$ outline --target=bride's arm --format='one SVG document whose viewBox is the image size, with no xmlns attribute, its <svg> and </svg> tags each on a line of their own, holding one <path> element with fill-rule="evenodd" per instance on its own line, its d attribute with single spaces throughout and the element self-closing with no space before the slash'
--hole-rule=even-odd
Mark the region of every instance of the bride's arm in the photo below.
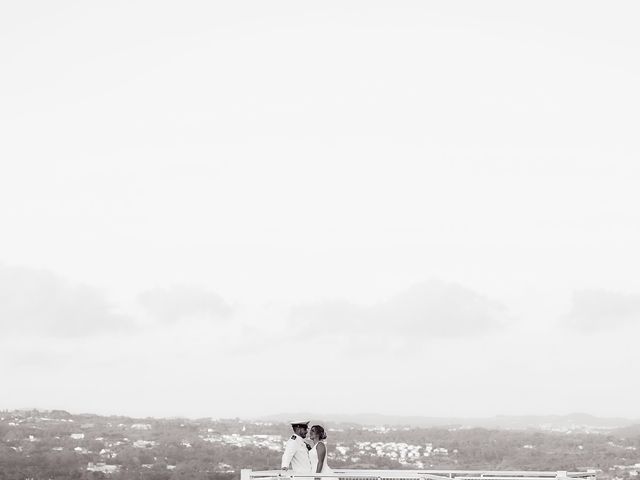
<svg viewBox="0 0 640 480">
<path fill-rule="evenodd" d="M 324 465 L 324 461 L 326 454 L 326 447 L 323 442 L 318 442 L 316 448 L 317 453 L 318 457 L 318 463 L 316 469 L 316 473 L 321 473 L 323 465 Z"/>
</svg>

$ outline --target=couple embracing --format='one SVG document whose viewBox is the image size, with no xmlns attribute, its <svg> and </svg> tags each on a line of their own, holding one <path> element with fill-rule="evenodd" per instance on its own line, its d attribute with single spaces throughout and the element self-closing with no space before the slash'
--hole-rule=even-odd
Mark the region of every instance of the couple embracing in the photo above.
<svg viewBox="0 0 640 480">
<path fill-rule="evenodd" d="M 294 434 L 287 441 L 282 459 L 282 469 L 291 471 L 295 474 L 333 473 L 327 463 L 327 448 L 325 443 L 326 435 L 323 427 L 319 425 L 313 425 L 309 431 L 308 427 L 309 421 L 296 421 L 291 423 Z M 305 440 L 308 432 L 311 440 Z"/>
</svg>

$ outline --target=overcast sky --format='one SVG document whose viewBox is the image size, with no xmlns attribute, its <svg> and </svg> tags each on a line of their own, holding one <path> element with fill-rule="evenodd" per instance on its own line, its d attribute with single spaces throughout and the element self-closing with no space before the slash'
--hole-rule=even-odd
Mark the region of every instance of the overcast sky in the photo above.
<svg viewBox="0 0 640 480">
<path fill-rule="evenodd" d="M 0 348 L 1 408 L 34 407 L 129 415 L 248 416 L 295 411 L 467 416 L 582 412 L 640 418 L 638 340 L 640 333 L 640 119 L 638 2 L 282 2 L 148 2 L 13 1 L 0 6 Z"/>
</svg>

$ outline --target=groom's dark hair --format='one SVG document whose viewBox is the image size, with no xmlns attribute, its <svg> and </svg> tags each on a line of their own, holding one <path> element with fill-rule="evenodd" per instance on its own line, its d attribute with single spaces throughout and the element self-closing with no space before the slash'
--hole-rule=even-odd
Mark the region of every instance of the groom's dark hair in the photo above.
<svg viewBox="0 0 640 480">
<path fill-rule="evenodd" d="M 321 441 L 327 438 L 327 436 L 323 427 L 319 425 L 315 425 L 311 427 L 311 430 L 315 431 L 318 435 Z"/>
</svg>

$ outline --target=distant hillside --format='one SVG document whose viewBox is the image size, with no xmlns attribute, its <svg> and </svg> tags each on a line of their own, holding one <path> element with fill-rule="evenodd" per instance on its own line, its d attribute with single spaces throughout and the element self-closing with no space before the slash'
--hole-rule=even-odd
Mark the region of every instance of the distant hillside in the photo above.
<svg viewBox="0 0 640 480">
<path fill-rule="evenodd" d="M 640 424 L 636 424 L 616 429 L 613 433 L 617 436 L 621 438 L 625 438 L 640 437 Z"/>
<path fill-rule="evenodd" d="M 478 427 L 500 429 L 519 429 L 559 430 L 563 431 L 574 430 L 601 430 L 606 431 L 628 427 L 640 422 L 625 418 L 604 418 L 582 413 L 574 413 L 566 415 L 538 415 L 516 416 L 501 416 L 481 418 L 439 417 L 411 416 L 400 416 L 376 414 L 355 414 L 351 415 L 339 414 L 316 414 L 307 412 L 297 413 L 284 413 L 263 417 L 262 420 L 282 422 L 300 418 L 329 422 L 369 426 L 400 426 L 423 427 L 448 427 L 469 428 Z"/>
</svg>

